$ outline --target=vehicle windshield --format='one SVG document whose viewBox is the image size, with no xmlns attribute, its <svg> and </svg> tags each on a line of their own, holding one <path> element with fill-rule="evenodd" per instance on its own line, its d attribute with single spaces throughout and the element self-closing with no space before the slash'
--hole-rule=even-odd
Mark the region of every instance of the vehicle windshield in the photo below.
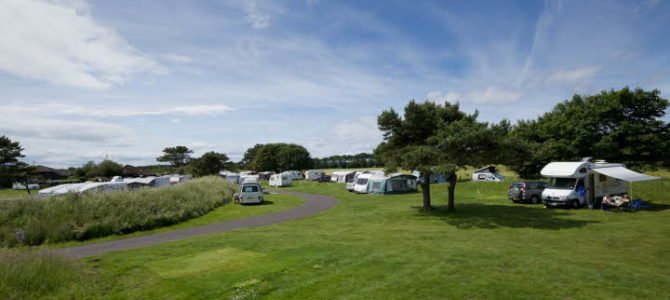
<svg viewBox="0 0 670 300">
<path fill-rule="evenodd" d="M 575 185 L 577 179 L 573 178 L 552 178 L 550 184 L 552 188 L 559 189 L 566 189 L 570 190 L 574 189 Z"/>
<path fill-rule="evenodd" d="M 258 192 L 259 190 L 259 189 L 258 185 L 246 185 L 242 187 L 242 192 Z"/>
<path fill-rule="evenodd" d="M 359 178 L 358 180 L 357 178 L 356 184 L 361 185 L 367 184 L 368 180 L 367 178 Z"/>
</svg>

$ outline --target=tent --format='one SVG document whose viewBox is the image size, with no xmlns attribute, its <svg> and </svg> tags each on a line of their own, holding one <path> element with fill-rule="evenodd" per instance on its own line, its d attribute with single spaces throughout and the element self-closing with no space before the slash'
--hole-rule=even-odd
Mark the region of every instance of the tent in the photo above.
<svg viewBox="0 0 670 300">
<path fill-rule="evenodd" d="M 375 194 L 387 194 L 408 193 L 417 192 L 417 177 L 412 175 L 400 174 L 392 174 L 387 177 L 373 177 L 369 179 L 368 184 L 368 193 Z"/>
<path fill-rule="evenodd" d="M 648 175 L 636 172 L 621 166 L 616 167 L 602 168 L 594 168 L 593 171 L 603 175 L 615 178 L 629 183 L 629 190 L 630 198 L 633 199 L 633 182 L 648 181 L 653 180 L 657 180 L 661 179 L 661 178 Z"/>
</svg>

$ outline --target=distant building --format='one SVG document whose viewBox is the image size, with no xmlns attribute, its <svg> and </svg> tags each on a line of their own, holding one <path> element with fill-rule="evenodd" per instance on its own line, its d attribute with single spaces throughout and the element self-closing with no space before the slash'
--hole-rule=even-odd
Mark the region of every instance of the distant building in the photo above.
<svg viewBox="0 0 670 300">
<path fill-rule="evenodd" d="M 72 175 L 71 171 L 67 170 L 57 169 L 50 168 L 45 166 L 40 165 L 35 167 L 33 174 L 39 177 L 43 180 L 62 180 L 67 178 Z"/>
</svg>

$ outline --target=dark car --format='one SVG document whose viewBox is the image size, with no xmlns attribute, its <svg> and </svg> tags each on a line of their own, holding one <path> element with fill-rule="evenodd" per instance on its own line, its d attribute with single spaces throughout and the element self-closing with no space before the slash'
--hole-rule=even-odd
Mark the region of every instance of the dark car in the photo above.
<svg viewBox="0 0 670 300">
<path fill-rule="evenodd" d="M 540 203 L 543 190 L 548 187 L 548 183 L 542 182 L 521 181 L 512 183 L 509 187 L 508 194 L 508 198 L 514 202 L 529 202 L 535 204 Z"/>
</svg>

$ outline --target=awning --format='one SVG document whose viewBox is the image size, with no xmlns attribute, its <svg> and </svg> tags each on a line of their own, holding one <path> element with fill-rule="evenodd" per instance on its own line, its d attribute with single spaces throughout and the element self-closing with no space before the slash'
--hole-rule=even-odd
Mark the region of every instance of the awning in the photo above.
<svg viewBox="0 0 670 300">
<path fill-rule="evenodd" d="M 631 182 L 657 180 L 661 178 L 657 177 L 651 176 L 645 174 L 639 173 L 628 169 L 624 167 L 609 167 L 607 168 L 603 168 L 593 169 L 595 172 L 611 177 L 619 179 L 624 181 Z"/>
</svg>

